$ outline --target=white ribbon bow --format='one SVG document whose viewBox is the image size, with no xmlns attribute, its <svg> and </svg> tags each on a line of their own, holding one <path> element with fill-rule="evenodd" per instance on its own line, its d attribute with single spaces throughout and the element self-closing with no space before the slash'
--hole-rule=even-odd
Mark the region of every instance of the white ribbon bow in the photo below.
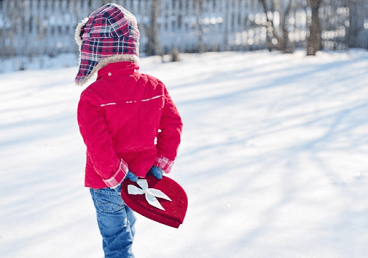
<svg viewBox="0 0 368 258">
<path fill-rule="evenodd" d="M 152 188 L 148 188 L 148 184 L 146 180 L 144 179 L 139 179 L 138 178 L 137 183 L 141 188 L 141 189 L 133 185 L 128 185 L 128 193 L 132 195 L 140 195 L 145 194 L 145 197 L 148 203 L 152 206 L 165 211 L 165 210 L 156 198 L 157 197 L 162 198 L 169 201 L 172 201 L 168 196 L 161 191 L 157 189 Z"/>
</svg>

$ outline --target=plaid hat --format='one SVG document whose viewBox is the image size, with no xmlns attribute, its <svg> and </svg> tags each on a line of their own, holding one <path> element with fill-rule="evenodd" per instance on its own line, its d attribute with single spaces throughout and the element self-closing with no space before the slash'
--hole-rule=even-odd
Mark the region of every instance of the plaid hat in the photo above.
<svg viewBox="0 0 368 258">
<path fill-rule="evenodd" d="M 103 6 L 95 11 L 88 17 L 78 24 L 76 30 L 75 39 L 80 49 L 79 70 L 75 80 L 77 85 L 82 85 L 90 79 L 96 71 L 110 63 L 125 61 L 138 62 L 139 58 L 139 33 L 135 16 L 119 5 L 110 3 Z"/>
</svg>

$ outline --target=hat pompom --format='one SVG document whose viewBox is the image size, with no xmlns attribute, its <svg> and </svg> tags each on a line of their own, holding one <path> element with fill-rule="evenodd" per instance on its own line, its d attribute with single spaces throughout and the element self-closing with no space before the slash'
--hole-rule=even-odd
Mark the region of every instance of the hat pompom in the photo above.
<svg viewBox="0 0 368 258">
<path fill-rule="evenodd" d="M 85 26 L 88 21 L 89 18 L 87 17 L 83 19 L 82 22 L 78 23 L 78 24 L 75 31 L 75 40 L 78 45 L 81 46 L 82 42 L 81 35 L 81 31 L 84 26 Z"/>
</svg>

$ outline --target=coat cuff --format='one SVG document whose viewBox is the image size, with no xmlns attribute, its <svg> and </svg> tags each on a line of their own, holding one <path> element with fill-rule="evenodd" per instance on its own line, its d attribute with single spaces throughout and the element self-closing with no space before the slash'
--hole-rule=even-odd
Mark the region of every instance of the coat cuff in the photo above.
<svg viewBox="0 0 368 258">
<path fill-rule="evenodd" d="M 154 167 L 155 166 L 163 170 L 164 173 L 170 173 L 173 165 L 174 165 L 174 161 L 167 158 L 161 155 L 161 156 L 156 157 L 156 159 L 154 163 Z"/>
<path fill-rule="evenodd" d="M 121 160 L 118 167 L 118 168 L 112 177 L 108 179 L 102 181 L 110 188 L 115 188 L 119 185 L 121 184 L 129 170 L 128 169 L 128 165 L 122 158 Z"/>
</svg>

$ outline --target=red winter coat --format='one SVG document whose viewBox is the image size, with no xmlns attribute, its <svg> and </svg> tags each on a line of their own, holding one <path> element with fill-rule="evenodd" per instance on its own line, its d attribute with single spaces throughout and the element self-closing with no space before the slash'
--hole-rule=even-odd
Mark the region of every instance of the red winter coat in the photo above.
<svg viewBox="0 0 368 258">
<path fill-rule="evenodd" d="M 179 146 L 182 127 L 181 118 L 164 84 L 154 77 L 139 73 L 137 64 L 129 62 L 121 62 L 117 63 L 111 63 L 99 70 L 97 80 L 82 92 L 78 107 L 78 122 L 81 133 L 87 148 L 87 152 L 85 176 L 85 187 L 95 188 L 115 187 L 120 184 L 129 170 L 139 177 L 144 177 L 153 165 L 157 166 L 167 173 L 171 170 Z"/>
</svg>

